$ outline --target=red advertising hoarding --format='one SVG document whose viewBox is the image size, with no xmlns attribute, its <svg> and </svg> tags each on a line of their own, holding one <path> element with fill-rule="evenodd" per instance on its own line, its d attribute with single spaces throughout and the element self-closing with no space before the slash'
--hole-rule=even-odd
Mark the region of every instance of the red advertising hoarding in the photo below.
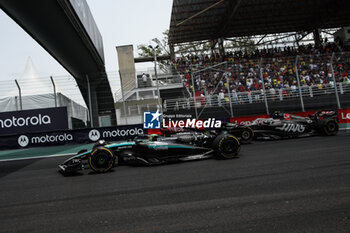
<svg viewBox="0 0 350 233">
<path fill-rule="evenodd" d="M 341 124 L 350 123 L 350 109 L 340 109 L 342 110 L 338 110 L 338 115 L 339 123 Z"/>
</svg>

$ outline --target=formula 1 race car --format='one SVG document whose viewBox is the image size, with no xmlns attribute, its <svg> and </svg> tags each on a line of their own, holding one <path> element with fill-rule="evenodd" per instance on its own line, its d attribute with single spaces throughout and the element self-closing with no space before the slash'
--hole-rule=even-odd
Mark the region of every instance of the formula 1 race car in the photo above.
<svg viewBox="0 0 350 233">
<path fill-rule="evenodd" d="M 169 137 L 157 135 L 140 135 L 131 141 L 109 144 L 102 140 L 96 143 L 91 151 L 81 151 L 76 155 L 68 159 L 62 164 L 59 165 L 60 172 L 64 174 L 71 174 L 83 169 L 88 164 L 93 171 L 100 173 L 109 171 L 115 166 L 124 164 L 133 165 L 154 165 L 175 162 L 195 160 L 210 158 L 225 159 L 230 159 L 236 157 L 240 150 L 240 144 L 238 139 L 232 135 L 228 134 L 222 134 L 218 135 L 207 132 L 205 133 L 201 132 L 193 131 L 174 134 Z"/>
<path fill-rule="evenodd" d="M 303 117 L 290 114 L 282 113 L 278 112 L 271 114 L 271 118 L 262 118 L 256 119 L 254 123 L 250 126 L 253 130 L 256 139 L 276 139 L 291 138 L 318 135 L 332 136 L 337 134 L 339 129 L 339 125 L 337 119 L 337 113 L 334 111 L 320 111 L 306 117 Z"/>
</svg>

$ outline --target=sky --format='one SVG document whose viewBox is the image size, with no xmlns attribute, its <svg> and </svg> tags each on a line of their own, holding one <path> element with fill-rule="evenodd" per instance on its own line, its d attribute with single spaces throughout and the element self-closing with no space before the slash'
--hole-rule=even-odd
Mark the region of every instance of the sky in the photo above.
<svg viewBox="0 0 350 233">
<path fill-rule="evenodd" d="M 89 6 L 93 16 L 103 38 L 105 59 L 106 71 L 109 72 L 118 70 L 118 62 L 115 46 L 128 45 L 132 44 L 134 47 L 134 56 L 137 57 L 137 45 L 142 44 L 150 44 L 153 38 L 162 38 L 162 32 L 169 28 L 172 5 L 172 0 L 150 0 L 146 1 L 140 0 L 129 0 L 125 1 L 119 0 L 87 0 Z M 0 9 L 0 28 L 1 32 L 0 41 L 0 81 L 7 80 L 12 80 L 21 77 L 25 67 L 27 59 L 30 56 L 40 76 L 57 76 L 68 75 L 68 72 L 22 29 Z M 136 64 L 136 69 L 144 69 L 147 67 L 152 67 L 152 63 Z"/>
</svg>

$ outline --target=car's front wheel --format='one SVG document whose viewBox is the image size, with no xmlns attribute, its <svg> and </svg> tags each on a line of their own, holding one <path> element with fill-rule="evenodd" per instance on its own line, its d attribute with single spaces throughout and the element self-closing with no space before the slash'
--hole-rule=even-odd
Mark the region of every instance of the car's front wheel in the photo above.
<svg viewBox="0 0 350 233">
<path fill-rule="evenodd" d="M 109 149 L 105 147 L 98 147 L 93 150 L 89 157 L 89 164 L 92 170 L 99 173 L 110 171 L 118 161 L 115 156 L 113 152 Z"/>
<path fill-rule="evenodd" d="M 240 143 L 237 138 L 232 135 L 228 134 L 221 134 L 216 137 L 213 143 L 213 147 L 215 155 L 216 158 L 221 159 L 229 159 L 233 158 L 237 156 L 240 150 Z"/>
</svg>

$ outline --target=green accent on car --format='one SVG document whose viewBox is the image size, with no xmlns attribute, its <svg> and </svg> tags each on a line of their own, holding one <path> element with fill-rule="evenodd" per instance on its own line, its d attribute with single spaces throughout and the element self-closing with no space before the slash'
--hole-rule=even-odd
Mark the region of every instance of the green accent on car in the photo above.
<svg viewBox="0 0 350 233">
<path fill-rule="evenodd" d="M 165 147 L 170 148 L 176 148 L 191 149 L 195 149 L 197 148 L 193 147 L 178 145 L 148 145 L 149 148 Z"/>
<path fill-rule="evenodd" d="M 124 146 L 130 146 L 135 145 L 135 142 L 126 142 L 122 143 L 115 143 L 108 145 L 106 145 L 106 148 L 112 148 Z M 92 152 L 92 150 L 89 150 L 89 151 L 82 153 L 76 156 L 78 158 L 79 158 Z"/>
<path fill-rule="evenodd" d="M 121 143 L 111 144 L 106 146 L 107 148 L 111 148 L 123 146 L 131 146 L 135 145 L 135 142 L 123 142 L 125 143 Z"/>
</svg>

